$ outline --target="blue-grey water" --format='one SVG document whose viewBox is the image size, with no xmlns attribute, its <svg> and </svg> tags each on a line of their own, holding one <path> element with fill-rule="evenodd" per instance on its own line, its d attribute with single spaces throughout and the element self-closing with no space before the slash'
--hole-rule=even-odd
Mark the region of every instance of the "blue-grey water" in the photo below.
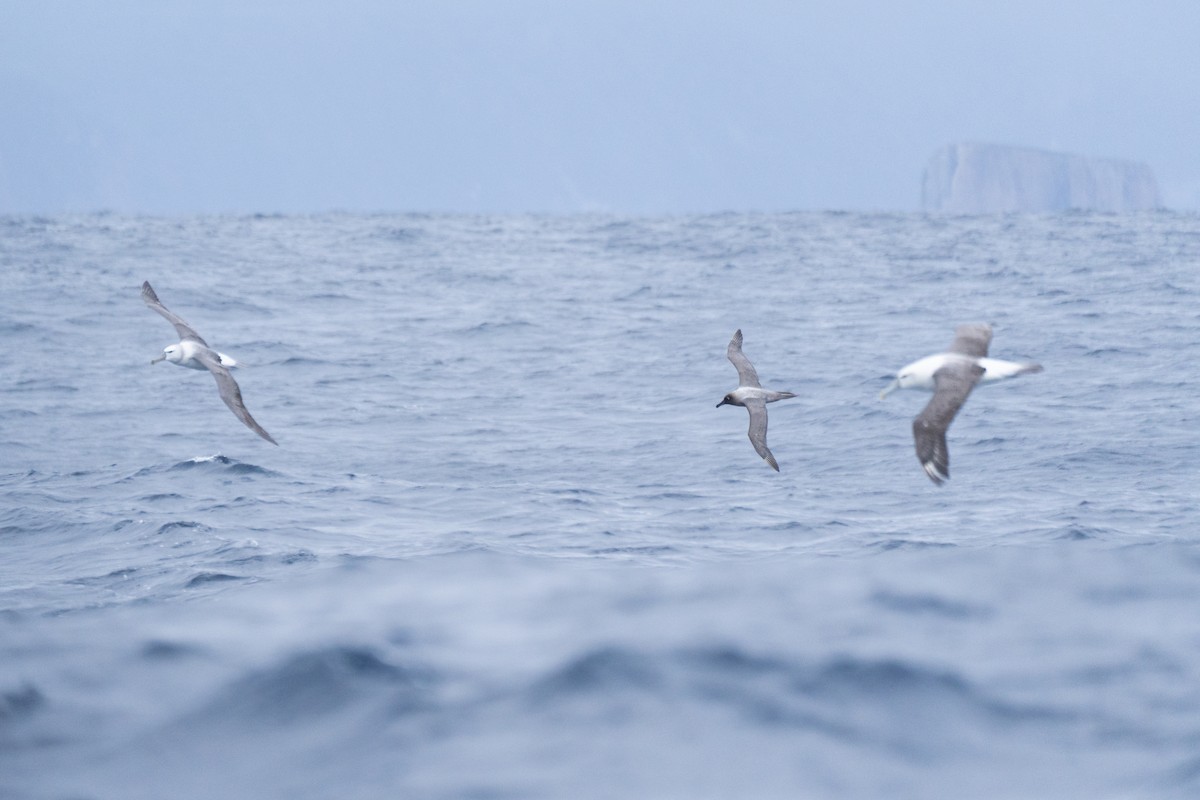
<svg viewBox="0 0 1200 800">
<path fill-rule="evenodd" d="M 1192 798 L 1200 785 L 1200 216 L 1168 214 L 969 217 L 815 213 L 667 217 L 362 215 L 148 218 L 102 215 L 0 220 L 0 796 L 18 800 L 180 798 Z M 910 424 L 927 394 L 877 395 L 900 365 L 946 348 L 958 322 L 993 323 L 993 356 L 1042 362 L 1045 372 L 977 389 L 950 430 L 951 482 L 934 487 L 914 457 Z M 138 296 L 144 279 L 215 347 L 247 363 L 237 374 L 248 409 L 281 445 L 261 441 L 223 406 L 209 374 L 148 362 L 176 337 Z M 770 407 L 770 443 L 783 471 L 775 474 L 750 448 L 745 410 L 715 405 L 737 382 L 724 348 L 738 327 L 765 385 L 799 395 Z"/>
</svg>

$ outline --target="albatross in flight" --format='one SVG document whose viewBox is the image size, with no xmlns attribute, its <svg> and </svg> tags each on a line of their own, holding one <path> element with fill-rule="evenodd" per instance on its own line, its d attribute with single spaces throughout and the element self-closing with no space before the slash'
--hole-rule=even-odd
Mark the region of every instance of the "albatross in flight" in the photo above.
<svg viewBox="0 0 1200 800">
<path fill-rule="evenodd" d="M 243 403 L 240 390 L 229 369 L 239 365 L 236 360 L 209 347 L 203 338 L 180 317 L 169 310 L 163 305 L 149 283 L 144 281 L 141 294 L 146 305 L 161 315 L 173 325 L 181 339 L 180 343 L 167 346 L 159 357 L 152 360 L 151 365 L 164 360 L 181 366 L 199 370 L 208 370 L 215 378 L 221 398 L 230 409 L 245 425 L 272 444 L 277 444 L 270 434 L 255 421 Z"/>
<path fill-rule="evenodd" d="M 768 390 L 762 388 L 755 368 L 741 350 L 743 336 L 740 328 L 735 333 L 727 348 L 727 356 L 738 372 L 739 384 L 738 388 L 726 394 L 717 407 L 728 404 L 746 407 L 749 413 L 749 427 L 748 436 L 756 451 L 775 471 L 779 472 L 779 467 L 766 442 L 767 426 L 767 403 L 795 397 L 794 393 Z"/>
<path fill-rule="evenodd" d="M 932 398 L 913 422 L 913 433 L 917 457 L 928 477 L 937 485 L 942 485 L 949 477 L 949 456 L 946 440 L 947 429 L 976 385 L 1000 380 L 1022 374 L 1041 372 L 1043 368 L 1040 364 L 1011 362 L 987 357 L 993 329 L 987 323 L 957 326 L 955 338 L 947 352 L 928 356 L 901 368 L 893 382 L 880 393 L 881 399 L 895 389 L 923 389 L 934 393 Z"/>
</svg>

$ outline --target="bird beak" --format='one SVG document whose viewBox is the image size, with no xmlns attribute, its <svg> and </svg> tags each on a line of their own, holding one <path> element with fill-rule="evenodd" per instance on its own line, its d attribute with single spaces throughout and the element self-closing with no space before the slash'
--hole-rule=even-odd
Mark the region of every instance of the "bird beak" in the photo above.
<svg viewBox="0 0 1200 800">
<path fill-rule="evenodd" d="M 721 407 L 721 406 L 726 404 L 728 402 L 727 401 L 723 399 L 722 401 L 717 404 L 716 403 L 716 407 Z"/>
<path fill-rule="evenodd" d="M 159 357 L 152 359 L 151 363 L 152 365 L 164 360 L 165 360 L 165 355 L 160 355 Z"/>
<path fill-rule="evenodd" d="M 886 396 L 899 387 L 899 380 L 897 379 L 890 384 L 884 390 L 880 392 L 879 399 L 883 400 Z"/>
</svg>

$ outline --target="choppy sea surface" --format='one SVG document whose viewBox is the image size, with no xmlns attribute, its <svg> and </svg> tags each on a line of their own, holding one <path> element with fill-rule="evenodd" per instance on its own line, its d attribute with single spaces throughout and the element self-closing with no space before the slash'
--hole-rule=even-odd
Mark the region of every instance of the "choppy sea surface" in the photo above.
<svg viewBox="0 0 1200 800">
<path fill-rule="evenodd" d="M 139 798 L 1193 798 L 1200 784 L 1200 216 L 1162 214 L 963 217 L 822 213 L 666 217 L 362 215 L 141 218 L 108 215 L 0 218 L 0 794 L 13 800 Z M 915 460 L 910 425 L 927 394 L 877 395 L 898 367 L 949 345 L 956 323 L 992 322 L 992 356 L 1043 363 L 1045 371 L 976 390 L 949 431 L 952 481 L 936 488 Z M 171 326 L 141 303 L 143 279 L 211 343 L 249 365 L 236 373 L 248 408 L 281 446 L 260 440 L 223 407 L 209 374 L 148 362 L 175 339 Z M 737 382 L 724 348 L 738 327 L 765 385 L 798 394 L 770 407 L 770 443 L 783 471 L 775 474 L 750 448 L 745 410 L 715 405 Z"/>
</svg>

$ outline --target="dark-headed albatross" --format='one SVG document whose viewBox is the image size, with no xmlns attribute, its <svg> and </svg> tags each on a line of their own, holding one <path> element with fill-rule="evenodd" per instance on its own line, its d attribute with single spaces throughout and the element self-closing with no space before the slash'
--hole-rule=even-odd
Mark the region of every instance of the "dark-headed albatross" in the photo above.
<svg viewBox="0 0 1200 800">
<path fill-rule="evenodd" d="M 717 407 L 728 404 L 746 407 L 749 413 L 749 427 L 748 436 L 756 451 L 774 470 L 779 471 L 779 467 L 766 442 L 767 426 L 767 403 L 795 397 L 794 393 L 768 390 L 762 388 L 755 368 L 741 350 L 743 336 L 740 328 L 735 333 L 727 348 L 727 356 L 738 372 L 739 382 L 738 388 L 726 394 Z"/>
</svg>

